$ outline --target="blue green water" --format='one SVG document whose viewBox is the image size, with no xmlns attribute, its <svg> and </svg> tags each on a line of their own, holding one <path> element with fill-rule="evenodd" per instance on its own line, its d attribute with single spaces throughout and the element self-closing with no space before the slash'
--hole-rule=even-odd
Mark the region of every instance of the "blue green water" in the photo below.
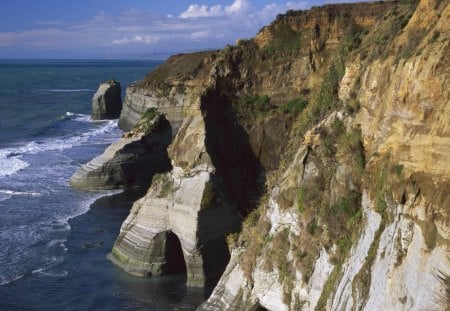
<svg viewBox="0 0 450 311">
<path fill-rule="evenodd" d="M 204 298 L 204 291 L 185 287 L 185 275 L 178 275 L 147 279 L 130 276 L 105 259 L 118 233 L 122 222 L 129 212 L 129 204 L 113 200 L 96 207 L 89 207 L 99 197 L 112 193 L 102 192 L 82 192 L 71 189 L 66 182 L 79 166 L 102 152 L 111 143 L 122 136 L 115 120 L 94 122 L 89 119 L 92 97 L 100 82 L 113 78 L 121 82 L 124 91 L 127 84 L 142 78 L 160 62 L 154 61 L 63 61 L 5 60 L 0 62 L 0 310 L 193 310 Z"/>
</svg>

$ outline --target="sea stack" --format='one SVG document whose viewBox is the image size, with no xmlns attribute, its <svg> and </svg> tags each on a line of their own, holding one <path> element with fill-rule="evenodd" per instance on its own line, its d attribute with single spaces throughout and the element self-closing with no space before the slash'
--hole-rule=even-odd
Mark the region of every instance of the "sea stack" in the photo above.
<svg viewBox="0 0 450 311">
<path fill-rule="evenodd" d="M 121 88 L 120 83 L 112 79 L 100 84 L 100 85 L 97 91 L 94 95 L 92 101 L 92 112 L 91 116 L 92 120 L 117 119 L 120 115 L 122 108 L 121 92 Z"/>
</svg>

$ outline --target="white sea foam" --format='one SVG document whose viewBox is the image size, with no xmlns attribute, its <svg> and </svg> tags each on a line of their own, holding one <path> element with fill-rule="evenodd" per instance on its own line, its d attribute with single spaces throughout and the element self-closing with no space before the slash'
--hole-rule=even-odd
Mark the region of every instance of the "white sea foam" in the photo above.
<svg viewBox="0 0 450 311">
<path fill-rule="evenodd" d="M 113 131 L 116 127 L 117 122 L 114 119 L 109 121 L 102 121 L 104 125 L 93 130 L 63 139 L 60 138 L 48 139 L 41 141 L 33 141 L 19 147 L 0 149 L 0 178 L 2 178 L 13 174 L 29 166 L 29 164 L 21 158 L 25 154 L 35 154 L 47 151 L 60 151 L 71 148 L 75 146 L 78 146 L 86 142 L 91 138 Z M 105 143 L 101 140 L 93 143 Z M 80 118 L 85 118 L 85 115 L 81 115 Z"/>
<path fill-rule="evenodd" d="M 31 196 L 41 196 L 41 194 L 37 192 L 25 192 L 15 191 L 4 189 L 0 189 L 0 194 L 10 195 L 14 195 Z"/>
<path fill-rule="evenodd" d="M 42 270 L 43 271 L 40 271 L 36 272 L 46 276 L 55 277 L 64 277 L 68 275 L 68 272 L 67 271 L 63 271 L 59 273 L 54 273 L 46 272 Z"/>
<path fill-rule="evenodd" d="M 90 122 L 91 120 L 91 119 L 90 115 L 87 115 L 70 112 L 66 112 L 65 118 L 66 117 L 70 119 L 75 121 L 86 122 Z"/>
<path fill-rule="evenodd" d="M 0 178 L 6 176 L 8 176 L 27 167 L 29 164 L 26 162 L 22 160 L 17 157 L 13 157 L 11 156 L 12 152 L 8 150 L 0 150 Z"/>
<path fill-rule="evenodd" d="M 53 239 L 55 240 L 51 240 L 48 244 L 47 242 L 47 246 L 51 246 L 50 247 L 57 245 L 63 245 L 63 243 L 67 240 L 65 239 Z"/>
</svg>

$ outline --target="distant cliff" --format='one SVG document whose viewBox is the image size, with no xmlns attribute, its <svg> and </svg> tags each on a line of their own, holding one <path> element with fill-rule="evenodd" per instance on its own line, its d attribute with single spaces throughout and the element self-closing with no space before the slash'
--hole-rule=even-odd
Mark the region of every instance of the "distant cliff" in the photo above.
<svg viewBox="0 0 450 311">
<path fill-rule="evenodd" d="M 119 125 L 126 130 L 133 129 L 149 107 L 163 113 L 170 124 L 173 136 L 167 155 L 172 167 L 154 176 L 146 195 L 135 203 L 120 232 L 110 256 L 111 260 L 132 274 L 146 276 L 186 271 L 188 286 L 202 286 L 217 283 L 211 296 L 199 310 L 400 310 L 447 310 L 449 301 L 450 121 L 449 66 L 450 6 L 448 1 L 422 0 L 328 5 L 305 11 L 289 11 L 261 30 L 253 40 L 240 40 L 220 51 L 175 55 L 142 80 L 128 87 Z"/>
</svg>

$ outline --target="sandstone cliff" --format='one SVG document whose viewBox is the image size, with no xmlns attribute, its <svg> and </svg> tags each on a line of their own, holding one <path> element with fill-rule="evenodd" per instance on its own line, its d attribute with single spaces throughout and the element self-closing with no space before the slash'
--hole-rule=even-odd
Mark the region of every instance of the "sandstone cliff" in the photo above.
<svg viewBox="0 0 450 311">
<path fill-rule="evenodd" d="M 305 11 L 290 11 L 280 16 L 251 40 L 241 40 L 223 50 L 174 56 L 143 80 L 129 87 L 119 123 L 124 130 L 131 130 L 149 107 L 163 112 L 171 126 L 173 139 L 167 153 L 172 165 L 171 171 L 154 176 L 147 194 L 135 203 L 120 232 L 110 256 L 111 260 L 134 275 L 149 276 L 186 270 L 189 286 L 202 286 L 222 275 L 212 294 L 199 310 L 254 310 L 261 307 L 270 310 L 448 310 L 449 280 L 450 141 L 449 46 L 450 7 L 448 1 L 423 0 L 330 5 Z"/>
<path fill-rule="evenodd" d="M 121 88 L 120 83 L 114 80 L 110 80 L 101 84 L 92 99 L 92 110 L 91 117 L 93 120 L 114 119 L 119 117 L 122 109 Z"/>
<path fill-rule="evenodd" d="M 233 254 L 225 273 L 208 301 L 199 309 L 212 310 L 254 309 L 259 306 L 272 310 L 448 310 L 450 265 L 448 259 L 450 194 L 448 165 L 449 161 L 450 131 L 449 96 L 446 86 L 449 74 L 449 20 L 450 8 L 448 2 L 422 1 L 418 5 L 402 2 L 395 6 L 361 38 L 361 42 L 346 60 L 345 73 L 338 89 L 340 105 L 320 123 L 306 133 L 294 156 L 274 175 L 275 183 L 269 187 L 269 197 L 252 219 L 247 221 L 240 236 L 232 242 Z M 313 115 L 306 112 L 303 122 Z"/>
</svg>

